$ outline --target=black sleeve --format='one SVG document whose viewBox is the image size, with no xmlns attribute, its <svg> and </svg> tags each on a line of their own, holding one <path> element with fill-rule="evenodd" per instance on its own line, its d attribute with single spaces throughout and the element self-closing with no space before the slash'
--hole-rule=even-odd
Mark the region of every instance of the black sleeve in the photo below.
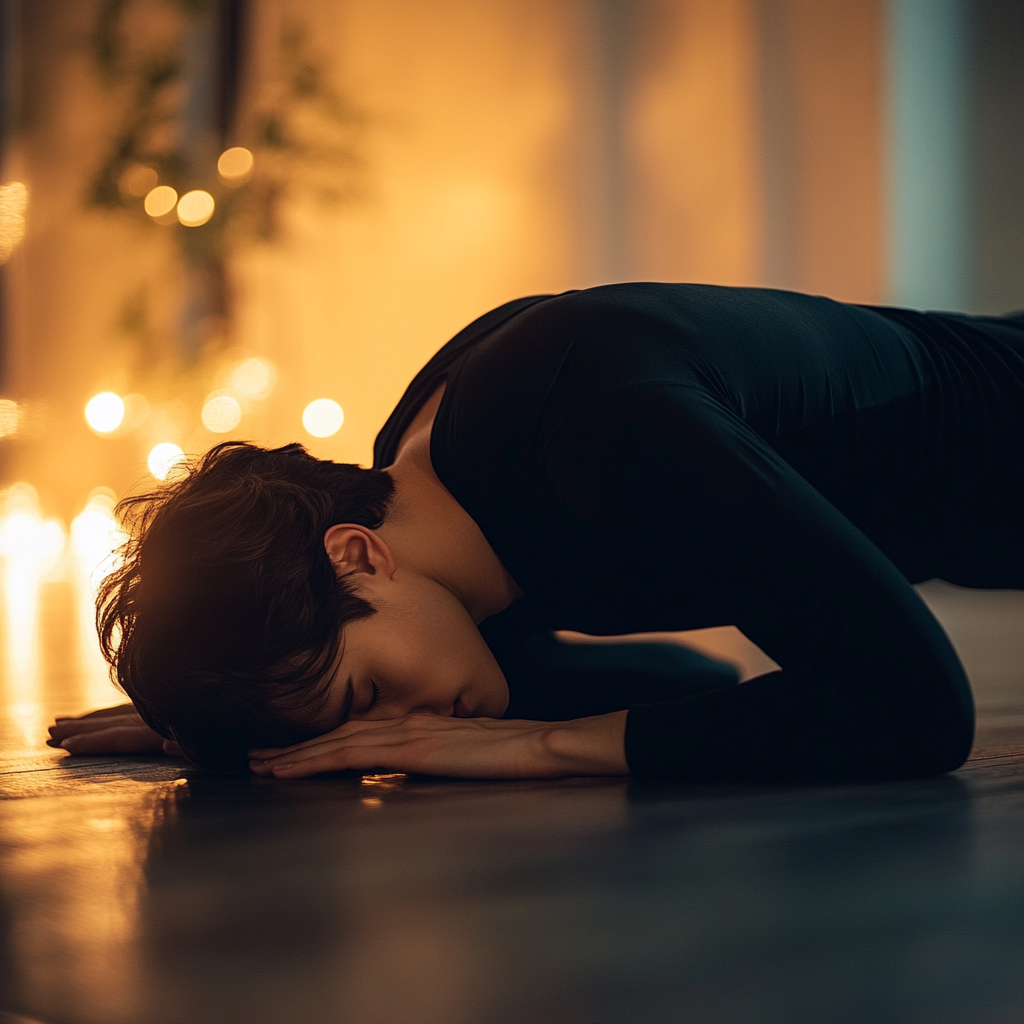
<svg viewBox="0 0 1024 1024">
<path fill-rule="evenodd" d="M 547 486 L 563 512 L 565 536 L 577 535 L 618 555 L 604 586 L 584 548 L 558 570 L 576 578 L 604 629 L 617 620 L 634 630 L 644 620 L 655 629 L 734 624 L 779 664 L 781 670 L 741 684 L 667 702 L 634 704 L 629 713 L 626 735 L 627 760 L 634 775 L 700 781 L 816 781 L 885 779 L 934 774 L 956 768 L 968 756 L 973 734 L 973 708 L 967 680 L 947 637 L 912 588 L 882 553 L 733 413 L 694 387 L 636 386 L 588 402 L 552 434 L 543 460 Z"/>
<path fill-rule="evenodd" d="M 708 658 L 678 644 L 659 642 L 564 642 L 537 623 L 522 600 L 504 612 L 481 623 L 480 630 L 502 670 L 509 687 L 510 702 L 504 718 L 546 721 L 562 721 L 628 709 L 636 701 L 652 702 L 669 701 L 735 684 L 739 678 L 733 666 Z"/>
</svg>

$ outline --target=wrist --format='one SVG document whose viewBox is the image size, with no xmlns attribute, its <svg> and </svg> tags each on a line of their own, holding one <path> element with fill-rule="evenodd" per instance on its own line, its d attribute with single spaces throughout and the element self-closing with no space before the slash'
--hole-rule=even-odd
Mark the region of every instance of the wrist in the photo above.
<svg viewBox="0 0 1024 1024">
<path fill-rule="evenodd" d="M 551 724 L 544 732 L 543 741 L 546 753 L 560 773 L 567 775 L 621 776 L 630 774 L 625 755 L 625 727 L 627 710 L 604 715 Z"/>
</svg>

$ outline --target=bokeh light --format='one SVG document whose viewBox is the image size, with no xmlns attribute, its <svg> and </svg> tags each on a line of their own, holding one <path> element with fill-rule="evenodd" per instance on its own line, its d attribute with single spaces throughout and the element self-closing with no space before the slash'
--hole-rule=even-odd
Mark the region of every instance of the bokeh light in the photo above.
<svg viewBox="0 0 1024 1024">
<path fill-rule="evenodd" d="M 121 427 L 121 431 L 129 431 L 137 429 L 148 420 L 150 413 L 150 405 L 145 396 L 139 393 L 130 393 L 123 397 L 125 410 Z"/>
<path fill-rule="evenodd" d="M 40 514 L 38 494 L 30 484 L 22 482 L 14 484 L 0 493 L 0 556 L 7 560 L 9 571 L 14 563 L 22 575 L 30 575 L 40 580 L 48 578 L 58 566 L 65 544 L 63 527 L 55 520 L 44 520 Z"/>
<path fill-rule="evenodd" d="M 158 174 L 152 167 L 139 163 L 131 163 L 123 170 L 118 179 L 118 189 L 124 198 L 143 198 L 158 184 Z"/>
<path fill-rule="evenodd" d="M 215 208 L 215 203 L 211 194 L 203 190 L 193 190 L 184 194 L 178 202 L 177 207 L 177 216 L 180 223 L 187 227 L 198 227 L 208 222 L 213 215 Z"/>
<path fill-rule="evenodd" d="M 18 403 L 10 399 L 0 399 L 0 438 L 13 436 L 17 434 L 21 426 L 23 418 L 23 409 Z"/>
<path fill-rule="evenodd" d="M 24 183 L 13 181 L 0 186 L 0 263 L 5 262 L 25 234 L 25 212 L 28 202 L 28 189 Z"/>
<path fill-rule="evenodd" d="M 325 398 L 313 400 L 308 404 L 302 414 L 302 422 L 305 429 L 312 436 L 322 438 L 331 436 L 339 431 L 344 421 L 344 413 L 342 407 L 335 401 Z"/>
<path fill-rule="evenodd" d="M 32 748 L 42 742 L 45 726 L 45 712 L 39 667 L 39 609 L 41 585 L 54 577 L 61 564 L 65 543 L 64 528 L 56 520 L 44 520 L 40 512 L 37 492 L 29 483 L 16 483 L 0 493 L 0 566 L 4 599 L 2 603 L 6 629 L 6 711 L 22 733 L 21 742 Z"/>
<path fill-rule="evenodd" d="M 176 465 L 184 459 L 184 451 L 177 445 L 170 442 L 162 442 L 152 448 L 147 459 L 147 465 L 152 475 L 157 479 L 162 481 L 167 479 Z"/>
<path fill-rule="evenodd" d="M 173 211 L 178 201 L 178 194 L 171 186 L 159 185 L 150 190 L 145 197 L 144 204 L 145 212 L 151 217 L 158 219 L 164 217 Z"/>
<path fill-rule="evenodd" d="M 116 499 L 112 491 L 106 488 L 97 488 L 90 495 L 83 510 L 73 519 L 70 529 L 71 546 L 82 580 L 93 595 L 102 579 L 117 568 L 117 550 L 127 537 L 114 516 Z"/>
<path fill-rule="evenodd" d="M 254 165 L 253 154 L 247 149 L 243 147 L 233 147 L 226 150 L 220 155 L 217 165 L 218 173 L 226 184 L 240 184 L 251 175 Z"/>
<path fill-rule="evenodd" d="M 215 393 L 208 397 L 203 407 L 201 416 L 203 424 L 210 431 L 216 433 L 225 433 L 231 431 L 239 424 L 242 414 L 242 409 L 237 399 L 230 394 L 220 393 Z"/>
<path fill-rule="evenodd" d="M 121 425 L 125 412 L 125 405 L 123 399 L 118 395 L 112 392 L 102 392 L 92 397 L 85 407 L 85 417 L 89 426 L 98 433 L 104 434 L 113 432 Z"/>
<path fill-rule="evenodd" d="M 277 376 L 275 368 L 267 361 L 263 359 L 254 357 L 243 360 L 233 371 L 230 378 L 230 383 L 233 389 L 246 398 L 254 400 L 262 400 L 269 396 L 275 386 Z"/>
</svg>

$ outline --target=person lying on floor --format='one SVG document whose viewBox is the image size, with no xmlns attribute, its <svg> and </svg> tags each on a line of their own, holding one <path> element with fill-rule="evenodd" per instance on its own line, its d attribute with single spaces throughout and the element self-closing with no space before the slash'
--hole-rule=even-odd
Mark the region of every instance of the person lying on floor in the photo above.
<svg viewBox="0 0 1024 1024">
<path fill-rule="evenodd" d="M 1024 317 L 980 317 L 858 306 L 782 291 L 665 284 L 625 284 L 518 300 L 486 314 L 445 346 L 414 380 L 377 440 L 372 470 L 315 460 L 296 444 L 270 451 L 233 441 L 214 447 L 177 483 L 123 503 L 132 532 L 122 567 L 102 585 L 98 611 L 102 646 L 139 717 L 123 724 L 151 742 L 173 741 L 195 764 L 289 778 L 348 768 L 500 779 L 614 774 L 708 782 L 868 781 L 926 776 L 958 768 L 972 747 L 973 707 L 969 684 L 949 641 L 910 584 L 937 577 L 965 587 L 1024 588 Z M 516 654 L 558 628 L 599 635 L 699 628 L 734 624 L 782 667 L 751 680 L 700 663 L 652 672 L 626 658 L 590 690 L 585 667 L 571 685 L 544 685 L 544 653 L 517 676 Z M 60 722 L 50 731 L 70 749 L 106 727 L 101 716 Z"/>
</svg>

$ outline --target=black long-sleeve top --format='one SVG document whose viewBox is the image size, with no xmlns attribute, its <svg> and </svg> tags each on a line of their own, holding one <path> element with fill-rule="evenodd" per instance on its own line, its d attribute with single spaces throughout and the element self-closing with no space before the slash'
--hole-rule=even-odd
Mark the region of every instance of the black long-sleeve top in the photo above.
<svg viewBox="0 0 1024 1024">
<path fill-rule="evenodd" d="M 437 476 L 478 525 L 525 595 L 530 614 L 547 628 L 606 634 L 735 625 L 782 667 L 743 684 L 630 707 L 625 752 L 633 775 L 709 781 L 821 780 L 894 778 L 951 770 L 966 758 L 973 736 L 973 703 L 962 668 L 944 633 L 909 584 L 935 577 L 970 586 L 1024 588 L 1024 320 L 859 307 L 787 292 L 690 285 L 628 284 L 519 300 L 482 317 L 450 342 L 417 376 L 378 439 L 374 461 L 386 465 L 404 426 L 442 378 L 448 382 L 432 431 L 431 456 Z"/>
</svg>

